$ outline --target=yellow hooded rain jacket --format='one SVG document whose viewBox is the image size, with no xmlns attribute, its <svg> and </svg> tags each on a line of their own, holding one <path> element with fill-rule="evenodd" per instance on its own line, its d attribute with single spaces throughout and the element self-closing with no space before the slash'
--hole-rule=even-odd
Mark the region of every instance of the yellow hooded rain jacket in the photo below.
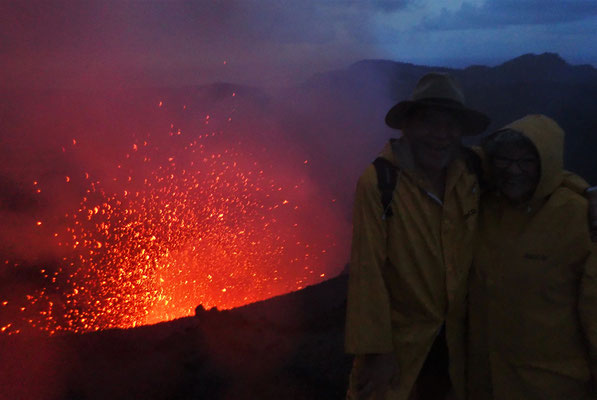
<svg viewBox="0 0 597 400">
<path fill-rule="evenodd" d="M 476 175 L 468 169 L 464 160 L 458 159 L 449 166 L 443 201 L 429 193 L 427 181 L 415 171 L 413 158 L 406 138 L 387 143 L 380 155 L 399 168 L 399 174 L 391 205 L 393 215 L 384 220 L 380 192 L 375 168 L 371 164 L 358 181 L 353 220 L 354 227 L 349 278 L 346 335 L 346 349 L 349 354 L 365 354 L 395 352 L 399 365 L 398 386 L 385 395 L 386 399 L 407 400 L 420 370 L 437 335 L 444 323 L 450 359 L 450 376 L 458 399 L 465 399 L 465 326 L 467 278 L 472 259 L 473 237 L 476 232 L 479 191 Z"/>
<path fill-rule="evenodd" d="M 597 399 L 594 386 L 597 376 L 597 246 L 590 242 L 587 221 L 587 200 L 562 185 L 564 131 L 552 120 L 542 115 L 532 115 L 512 123 L 508 128 L 522 133 L 534 143 L 540 156 L 541 168 L 540 182 L 531 200 L 522 206 L 513 206 L 498 194 L 491 192 L 483 195 L 480 208 L 478 244 L 475 255 L 469 295 L 469 343 L 468 387 L 470 400 L 494 399 L 499 400 L 564 400 Z"/>
</svg>

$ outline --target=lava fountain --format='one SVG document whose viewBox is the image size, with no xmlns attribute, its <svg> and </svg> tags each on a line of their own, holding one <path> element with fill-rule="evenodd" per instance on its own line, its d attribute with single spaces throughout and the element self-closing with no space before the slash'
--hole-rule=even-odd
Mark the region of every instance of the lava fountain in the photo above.
<svg viewBox="0 0 597 400">
<path fill-rule="evenodd" d="M 112 177 L 96 178 L 89 173 L 64 177 L 64 186 L 76 181 L 83 182 L 85 193 L 76 207 L 63 215 L 36 221 L 37 229 L 49 236 L 62 257 L 53 268 L 40 267 L 45 286 L 27 295 L 27 305 L 21 308 L 22 320 L 31 326 L 51 334 L 62 332 L 82 332 L 113 328 L 128 328 L 191 315 L 198 304 L 223 309 L 235 307 L 298 289 L 324 279 L 331 263 L 338 267 L 337 238 L 324 227 L 337 224 L 332 213 L 333 200 L 319 195 L 305 172 L 309 162 L 295 157 L 273 156 L 266 145 L 244 142 L 239 135 L 224 131 L 182 132 L 171 126 L 171 131 L 163 134 L 172 141 L 153 141 L 151 134 L 134 138 Z M 2 321 L 2 332 L 19 333 L 19 323 Z M 34 181 L 32 190 L 41 191 L 44 185 L 42 181 Z M 77 140 L 73 139 L 72 151 L 76 151 Z M 170 147 L 166 150 L 161 147 L 165 142 Z"/>
</svg>

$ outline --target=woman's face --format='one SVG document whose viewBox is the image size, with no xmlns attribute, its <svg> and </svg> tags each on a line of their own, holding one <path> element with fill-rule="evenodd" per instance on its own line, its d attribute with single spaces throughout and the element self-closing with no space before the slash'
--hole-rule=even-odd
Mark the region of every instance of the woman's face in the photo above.
<svg viewBox="0 0 597 400">
<path fill-rule="evenodd" d="M 492 165 L 497 189 L 512 202 L 519 203 L 530 199 L 532 196 L 538 184 L 540 175 L 540 161 L 535 149 L 529 145 L 513 144 L 503 144 L 497 148 L 492 158 Z"/>
</svg>

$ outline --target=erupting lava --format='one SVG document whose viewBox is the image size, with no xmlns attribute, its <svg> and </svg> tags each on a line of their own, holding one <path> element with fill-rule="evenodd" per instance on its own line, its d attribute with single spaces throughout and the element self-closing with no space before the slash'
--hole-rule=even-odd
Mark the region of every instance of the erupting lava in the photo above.
<svg viewBox="0 0 597 400">
<path fill-rule="evenodd" d="M 100 180 L 86 173 L 82 177 L 66 176 L 64 184 L 70 184 L 77 179 L 86 185 L 86 192 L 77 209 L 59 218 L 37 222 L 38 229 L 45 229 L 64 256 L 57 267 L 41 270 L 46 283 L 45 287 L 26 297 L 30 305 L 22 309 L 28 324 L 51 334 L 62 331 L 81 332 L 118 327 L 124 328 L 163 321 L 192 314 L 196 306 L 231 308 L 294 290 L 322 280 L 331 256 L 330 252 L 336 245 L 333 235 L 322 231 L 318 225 L 327 221 L 313 221 L 319 217 L 306 208 L 308 196 L 301 192 L 308 183 L 305 173 L 287 178 L 278 166 L 263 161 L 261 145 L 254 148 L 239 140 L 230 142 L 221 131 L 186 136 L 178 130 L 168 134 L 181 145 L 168 156 L 148 136 L 134 141 L 113 178 Z M 3 331 L 17 333 L 13 324 L 5 325 Z M 307 168 L 301 159 L 292 171 Z M 44 182 L 35 182 L 34 189 L 39 191 Z"/>
</svg>

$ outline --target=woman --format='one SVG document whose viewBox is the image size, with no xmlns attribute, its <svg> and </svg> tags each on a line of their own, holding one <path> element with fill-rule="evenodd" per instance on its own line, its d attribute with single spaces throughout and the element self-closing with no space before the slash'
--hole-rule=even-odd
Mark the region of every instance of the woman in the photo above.
<svg viewBox="0 0 597 400">
<path fill-rule="evenodd" d="M 493 187 L 481 200 L 478 243 L 469 287 L 469 342 L 468 387 L 470 400 L 489 399 L 501 400 L 534 399 L 596 399 L 597 361 L 597 248 L 590 240 L 587 225 L 587 200 L 562 185 L 564 132 L 553 120 L 541 115 L 531 115 L 516 121 L 489 137 L 484 146 L 490 166 Z"/>
</svg>

